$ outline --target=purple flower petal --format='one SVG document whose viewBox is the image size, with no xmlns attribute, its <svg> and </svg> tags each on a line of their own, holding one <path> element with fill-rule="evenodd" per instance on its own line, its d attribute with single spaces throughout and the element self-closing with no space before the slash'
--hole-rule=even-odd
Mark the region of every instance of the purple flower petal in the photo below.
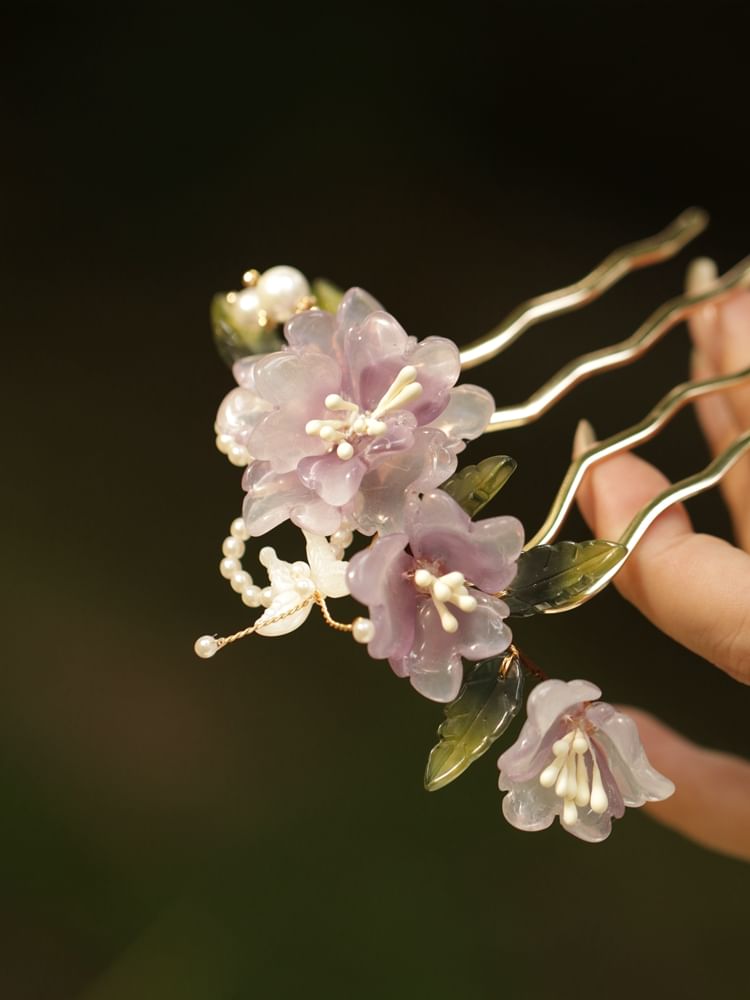
<svg viewBox="0 0 750 1000">
<path fill-rule="evenodd" d="M 596 738 L 602 746 L 615 780 L 621 792 L 626 806 L 638 807 L 649 801 L 660 801 L 674 794 L 674 783 L 654 769 L 648 760 L 641 742 L 636 723 L 632 719 L 604 702 L 591 706 L 587 714 L 587 719 L 599 729 Z"/>
<path fill-rule="evenodd" d="M 336 320 L 334 316 L 327 312 L 317 309 L 311 309 L 296 315 L 286 323 L 284 332 L 287 342 L 294 348 L 301 349 L 310 348 L 335 358 L 334 336 L 336 328 Z"/>
<path fill-rule="evenodd" d="M 374 637 L 368 646 L 368 652 L 376 659 L 403 656 L 411 646 L 414 636 L 417 594 L 412 581 L 407 575 L 413 567 L 413 559 L 404 551 L 409 539 L 404 534 L 393 534 L 375 541 L 368 549 L 355 555 L 350 561 L 347 576 L 347 583 L 353 598 L 368 606 L 375 629 Z"/>
<path fill-rule="evenodd" d="M 450 390 L 448 405 L 430 425 L 441 430 L 450 438 L 458 440 L 472 440 L 480 436 L 486 429 L 495 407 L 494 400 L 490 393 L 478 386 L 470 384 L 462 384 Z"/>
<path fill-rule="evenodd" d="M 423 387 L 422 395 L 409 407 L 415 414 L 422 425 L 437 418 L 446 408 L 449 402 L 451 390 L 460 375 L 460 358 L 458 349 L 454 342 L 445 338 L 432 336 L 420 341 L 415 348 L 407 354 L 406 363 L 414 366 L 417 370 L 417 380 Z"/>
<path fill-rule="evenodd" d="M 297 470 L 300 479 L 305 486 L 314 491 L 327 503 L 340 508 L 350 502 L 356 494 L 367 468 L 365 461 L 356 456 L 346 461 L 339 458 L 335 450 L 321 456 L 306 458 L 299 462 Z"/>
</svg>

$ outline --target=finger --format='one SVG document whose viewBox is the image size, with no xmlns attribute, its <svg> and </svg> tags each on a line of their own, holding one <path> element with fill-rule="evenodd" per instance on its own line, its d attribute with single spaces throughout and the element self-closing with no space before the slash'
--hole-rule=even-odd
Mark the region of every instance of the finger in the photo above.
<svg viewBox="0 0 750 1000">
<path fill-rule="evenodd" d="M 728 400 L 719 392 L 699 398 L 695 403 L 697 417 L 713 455 L 722 452 L 738 437 L 741 431 Z M 720 482 L 720 488 L 730 513 L 736 540 L 746 551 L 750 551 L 750 461 L 738 461 L 725 475 Z M 705 355 L 699 352 L 694 352 L 692 363 L 692 376 L 697 379 L 707 379 L 717 374 Z"/>
<path fill-rule="evenodd" d="M 614 581 L 620 592 L 660 629 L 679 642 L 745 683 L 750 683 L 750 555 L 715 537 L 694 533 L 685 509 L 677 504 L 660 516 L 641 539 Z M 617 540 L 634 515 L 669 484 L 664 476 L 650 464 L 631 454 L 620 454 L 590 468 L 579 492 L 579 504 L 583 515 L 596 537 Z"/>
<path fill-rule="evenodd" d="M 743 291 L 718 304 L 710 303 L 693 313 L 689 320 L 689 328 L 697 353 L 705 357 L 707 369 L 721 375 L 735 372 L 750 366 L 750 292 Z M 700 258 L 693 261 L 688 269 L 686 277 L 686 290 L 690 293 L 698 293 L 709 290 L 717 281 L 717 265 L 708 258 Z M 750 384 L 739 386 L 727 391 L 724 397 L 740 430 L 750 428 Z"/>
<path fill-rule="evenodd" d="M 750 860 L 750 764 L 732 755 L 702 748 L 689 741 L 647 713 L 627 707 L 626 712 L 636 721 L 648 758 L 655 767 L 673 781 L 676 787 L 675 795 L 662 802 L 648 804 L 645 808 L 652 817 L 702 845 L 735 857 Z"/>
</svg>

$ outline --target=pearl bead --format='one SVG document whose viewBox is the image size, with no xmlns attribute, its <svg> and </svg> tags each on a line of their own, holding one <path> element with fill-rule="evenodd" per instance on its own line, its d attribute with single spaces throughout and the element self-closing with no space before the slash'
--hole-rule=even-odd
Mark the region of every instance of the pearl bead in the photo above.
<svg viewBox="0 0 750 1000">
<path fill-rule="evenodd" d="M 240 570 L 232 575 L 230 579 L 230 585 L 236 593 L 241 593 L 250 586 L 252 585 L 252 580 L 250 576 L 247 572 Z"/>
<path fill-rule="evenodd" d="M 312 595 L 315 591 L 315 585 L 311 578 L 303 578 L 297 580 L 295 583 L 295 589 L 302 599 Z"/>
<path fill-rule="evenodd" d="M 369 643 L 373 638 L 375 634 L 375 627 L 373 622 L 369 619 L 363 617 L 359 617 L 354 620 L 352 630 L 352 635 L 355 641 L 362 644 Z"/>
<path fill-rule="evenodd" d="M 256 335 L 260 332 L 259 313 L 263 306 L 258 291 L 256 287 L 249 287 L 237 293 L 231 293 L 227 298 L 227 310 L 233 326 L 242 334 L 249 336 Z"/>
<path fill-rule="evenodd" d="M 264 607 L 268 607 L 271 605 L 273 598 L 273 593 L 272 589 L 269 585 L 261 590 L 261 598 L 260 596 L 261 603 Z"/>
<path fill-rule="evenodd" d="M 310 287 L 304 275 L 297 269 L 287 266 L 277 266 L 271 268 L 262 274 L 258 281 L 256 288 L 261 305 L 278 322 L 284 322 L 294 315 L 297 304 L 304 298 L 310 294 Z"/>
<path fill-rule="evenodd" d="M 238 467 L 243 467 L 249 464 L 250 460 L 250 456 L 246 448 L 242 444 L 233 443 L 226 454 L 232 464 Z"/>
<path fill-rule="evenodd" d="M 219 650 L 218 642 L 215 637 L 208 635 L 204 635 L 197 640 L 194 645 L 194 650 L 197 655 L 202 658 L 210 658 Z"/>
<path fill-rule="evenodd" d="M 350 530 L 344 529 L 338 529 L 331 537 L 331 542 L 335 547 L 346 548 L 351 544 L 353 539 L 353 534 Z"/>
<path fill-rule="evenodd" d="M 222 550 L 224 556 L 237 559 L 241 559 L 245 552 L 245 545 L 243 541 L 230 535 L 223 541 Z"/>
<path fill-rule="evenodd" d="M 232 522 L 230 528 L 230 534 L 235 538 L 245 541 L 250 537 L 250 534 L 243 518 L 241 517 L 236 517 Z"/>
<path fill-rule="evenodd" d="M 229 579 L 237 572 L 241 571 L 241 565 L 237 559 L 225 557 L 219 564 L 219 570 L 222 577 Z"/>
<path fill-rule="evenodd" d="M 232 435 L 222 433 L 217 435 L 216 440 L 216 448 L 223 454 L 227 454 L 234 442 Z"/>
<path fill-rule="evenodd" d="M 261 588 L 255 585 L 253 585 L 246 588 L 242 594 L 242 601 L 246 606 L 254 608 L 260 606 L 261 602 Z"/>
</svg>

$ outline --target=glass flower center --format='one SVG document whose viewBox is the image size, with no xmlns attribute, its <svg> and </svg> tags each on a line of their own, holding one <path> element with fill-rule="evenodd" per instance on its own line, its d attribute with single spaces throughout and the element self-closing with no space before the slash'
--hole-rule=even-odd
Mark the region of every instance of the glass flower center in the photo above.
<svg viewBox="0 0 750 1000">
<path fill-rule="evenodd" d="M 554 788 L 556 795 L 563 800 L 563 821 L 570 826 L 578 820 L 578 807 L 589 806 L 594 813 L 601 814 L 607 810 L 609 803 L 603 784 L 599 767 L 589 738 L 581 728 L 577 726 L 555 742 L 552 748 L 554 759 L 541 773 L 539 779 L 541 785 L 546 788 Z M 589 775 L 587 755 L 591 757 L 591 779 L 589 784 Z"/>
<path fill-rule="evenodd" d="M 475 611 L 477 606 L 477 600 L 469 593 L 465 583 L 465 577 L 461 572 L 455 571 L 436 576 L 428 569 L 421 567 L 414 573 L 414 583 L 419 590 L 429 594 L 438 612 L 443 629 L 447 632 L 454 633 L 458 628 L 458 621 L 446 605 L 451 602 L 462 611 L 468 613 Z"/>
<path fill-rule="evenodd" d="M 405 366 L 399 372 L 376 406 L 372 411 L 362 411 L 358 405 L 337 394 L 330 394 L 324 399 L 326 409 L 341 414 L 337 417 L 308 420 L 304 429 L 309 436 L 318 436 L 324 441 L 329 443 L 329 451 L 336 447 L 337 456 L 343 461 L 351 459 L 355 451 L 352 441 L 364 436 L 377 437 L 385 433 L 387 426 L 382 417 L 403 407 L 421 395 L 424 387 L 416 380 L 417 370 L 412 366 Z"/>
</svg>

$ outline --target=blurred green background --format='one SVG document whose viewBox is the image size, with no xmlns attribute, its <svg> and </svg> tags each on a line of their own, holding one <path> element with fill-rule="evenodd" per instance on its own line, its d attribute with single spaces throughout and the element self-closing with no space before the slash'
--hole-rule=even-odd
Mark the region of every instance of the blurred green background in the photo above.
<svg viewBox="0 0 750 1000">
<path fill-rule="evenodd" d="M 699 849 L 632 812 L 600 847 L 582 844 L 555 828 L 533 837 L 515 832 L 501 819 L 492 752 L 444 792 L 424 793 L 421 774 L 442 711 L 316 620 L 284 640 L 248 640 L 206 663 L 191 652 L 197 634 L 241 628 L 250 617 L 217 573 L 221 541 L 241 504 L 240 476 L 213 447 L 213 413 L 232 381 L 211 347 L 206 310 L 214 290 L 236 287 L 245 268 L 285 263 L 372 291 L 413 334 L 473 339 L 522 299 L 578 278 L 615 245 L 655 232 L 691 202 L 711 209 L 715 225 L 695 246 L 728 266 L 750 251 L 747 155 L 742 145 L 746 60 L 740 5 L 720 2 L 689 17 L 684 5 L 536 3 L 426 10 L 209 4 L 195 9 L 23 5 L 9 25 L 2 193 L 5 612 L 0 710 L 0 996 L 9 1000 L 203 1000 L 302 996 L 543 1000 L 599 992 L 608 997 L 747 997 L 748 868 Z M 516 637 L 549 674 L 595 680 L 608 700 L 638 703 L 701 742 L 748 755 L 748 692 L 658 633 L 612 592 L 571 615 L 520 623 Z M 581 387 L 540 424 L 472 445 L 467 458 L 509 452 L 520 464 L 498 507 L 537 527 L 566 465 L 576 421 L 586 415 L 603 436 L 637 419 L 687 371 L 687 334 L 672 333 L 642 364 Z M 476 376 L 504 403 L 519 401 L 574 353 L 623 338 L 681 285 L 687 254 L 630 278 L 593 307 L 535 330 Z M 674 478 L 702 466 L 706 452 L 690 413 L 644 451 Z M 712 494 L 690 505 L 700 529 L 729 533 L 720 499 Z M 277 532 L 281 555 L 295 558 L 292 533 Z M 568 535 L 586 536 L 576 516 Z"/>
</svg>

